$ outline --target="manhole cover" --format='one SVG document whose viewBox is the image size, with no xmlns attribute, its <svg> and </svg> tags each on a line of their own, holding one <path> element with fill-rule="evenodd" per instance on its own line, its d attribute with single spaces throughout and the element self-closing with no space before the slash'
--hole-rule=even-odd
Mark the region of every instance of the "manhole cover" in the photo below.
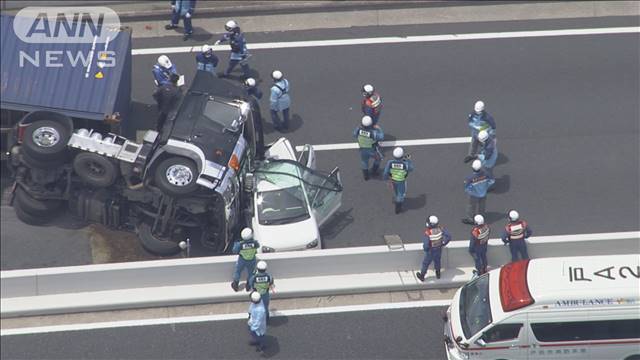
<svg viewBox="0 0 640 360">
<path fill-rule="evenodd" d="M 393 250 L 404 249 L 404 246 L 402 240 L 399 235 L 384 235 L 384 238 L 385 242 L 390 250 Z"/>
</svg>

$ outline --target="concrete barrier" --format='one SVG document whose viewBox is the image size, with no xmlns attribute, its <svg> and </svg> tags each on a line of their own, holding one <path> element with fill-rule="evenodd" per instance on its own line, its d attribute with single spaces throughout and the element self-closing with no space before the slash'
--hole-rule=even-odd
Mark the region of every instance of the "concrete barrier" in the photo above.
<svg viewBox="0 0 640 360">
<path fill-rule="evenodd" d="M 235 301 L 245 299 L 246 292 L 232 292 L 229 285 L 236 256 L 182 259 L 8 271 L 1 272 L 1 316 L 5 317 L 143 307 Z M 282 253 L 260 254 L 260 258 L 269 262 L 269 271 L 276 279 L 275 298 L 415 289 L 429 287 L 450 287 L 459 286 L 470 279 L 473 262 L 467 250 L 469 241 L 453 241 L 443 250 L 443 278 L 435 282 L 432 273 L 425 283 L 419 282 L 414 275 L 423 257 L 422 245 L 418 243 L 407 244 L 401 249 L 393 250 L 385 246 L 378 246 Z M 640 253 L 640 232 L 535 237 L 527 241 L 531 258 Z M 490 239 L 488 255 L 490 267 L 497 267 L 510 261 L 509 249 L 498 239 Z"/>
</svg>

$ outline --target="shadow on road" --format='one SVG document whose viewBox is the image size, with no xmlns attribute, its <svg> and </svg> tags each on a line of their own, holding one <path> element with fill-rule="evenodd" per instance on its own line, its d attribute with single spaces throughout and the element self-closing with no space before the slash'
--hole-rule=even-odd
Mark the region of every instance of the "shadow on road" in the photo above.
<svg viewBox="0 0 640 360">
<path fill-rule="evenodd" d="M 423 209 L 426 205 L 426 201 L 427 197 L 426 194 L 420 194 L 420 195 L 413 197 L 406 197 L 403 205 L 403 209 L 409 211 L 407 210 L 412 210 Z"/>
<path fill-rule="evenodd" d="M 498 155 L 495 165 L 496 166 L 505 164 L 509 162 L 509 157 L 508 157 L 504 154 L 499 152 Z"/>
<path fill-rule="evenodd" d="M 337 211 L 327 223 L 325 223 L 320 232 L 323 242 L 323 247 L 326 248 L 326 240 L 335 239 L 338 234 L 344 229 L 354 221 L 354 219 L 351 213 L 354 210 L 351 208 L 347 210 L 341 210 Z"/>
<path fill-rule="evenodd" d="M 503 194 L 508 192 L 510 188 L 510 175 L 502 175 L 501 177 L 497 178 L 493 189 L 491 193 L 496 194 Z"/>
</svg>

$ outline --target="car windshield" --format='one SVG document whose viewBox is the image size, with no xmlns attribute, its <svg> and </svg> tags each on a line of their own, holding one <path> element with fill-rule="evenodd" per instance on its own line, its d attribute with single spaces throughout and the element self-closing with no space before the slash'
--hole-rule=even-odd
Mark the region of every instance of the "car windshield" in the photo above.
<svg viewBox="0 0 640 360">
<path fill-rule="evenodd" d="M 300 185 L 283 189 L 259 192 L 256 196 L 256 200 L 259 223 L 263 225 L 275 225 L 291 223 L 307 219 L 310 217 L 304 196 L 304 191 Z"/>
<path fill-rule="evenodd" d="M 467 284 L 461 290 L 459 306 L 461 324 L 465 337 L 469 339 L 492 322 L 489 298 L 489 273 Z"/>
<path fill-rule="evenodd" d="M 221 125 L 226 129 L 236 132 L 239 128 L 241 117 L 239 108 L 235 106 L 222 102 L 216 101 L 211 98 L 206 103 L 203 114 L 206 118 Z"/>
</svg>

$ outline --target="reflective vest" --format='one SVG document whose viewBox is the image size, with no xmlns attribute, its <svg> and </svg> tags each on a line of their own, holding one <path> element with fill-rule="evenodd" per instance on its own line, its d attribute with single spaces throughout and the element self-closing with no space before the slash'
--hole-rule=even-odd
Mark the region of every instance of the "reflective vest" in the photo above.
<svg viewBox="0 0 640 360">
<path fill-rule="evenodd" d="M 360 128 L 358 134 L 358 138 L 357 136 L 359 147 L 361 148 L 371 149 L 373 146 L 376 142 L 373 137 L 373 130 L 368 130 L 364 128 Z"/>
<path fill-rule="evenodd" d="M 437 227 L 431 228 L 427 228 L 425 231 L 425 235 L 429 236 L 429 240 L 432 248 L 438 248 L 442 246 L 443 244 L 443 234 L 442 230 L 438 225 Z"/>
<path fill-rule="evenodd" d="M 242 241 L 240 244 L 240 249 L 239 254 L 244 260 L 249 261 L 254 260 L 258 249 L 257 243 L 252 240 L 248 240 L 250 241 Z"/>
<path fill-rule="evenodd" d="M 394 181 L 398 182 L 405 181 L 406 178 L 408 173 L 406 164 L 404 162 L 400 161 L 392 161 L 390 167 L 390 171 L 391 179 Z"/>
<path fill-rule="evenodd" d="M 527 226 L 527 225 L 525 221 L 520 220 L 520 221 L 513 222 L 506 225 L 505 229 L 510 238 L 510 240 L 524 240 L 525 230 Z"/>
<path fill-rule="evenodd" d="M 489 237 L 490 233 L 490 229 L 488 225 L 484 224 L 486 225 L 476 226 L 472 229 L 472 233 L 476 240 L 477 238 L 476 243 L 480 245 L 484 245 L 487 244 Z"/>
<path fill-rule="evenodd" d="M 253 285 L 256 291 L 262 295 L 267 294 L 270 286 L 271 280 L 271 279 L 269 275 L 267 273 L 263 272 L 257 272 L 254 276 L 254 283 Z"/>
<path fill-rule="evenodd" d="M 378 113 L 380 110 L 382 103 L 381 97 L 376 93 L 375 93 L 371 95 L 371 96 L 364 99 L 363 104 L 365 106 L 372 109 L 374 113 Z"/>
</svg>

